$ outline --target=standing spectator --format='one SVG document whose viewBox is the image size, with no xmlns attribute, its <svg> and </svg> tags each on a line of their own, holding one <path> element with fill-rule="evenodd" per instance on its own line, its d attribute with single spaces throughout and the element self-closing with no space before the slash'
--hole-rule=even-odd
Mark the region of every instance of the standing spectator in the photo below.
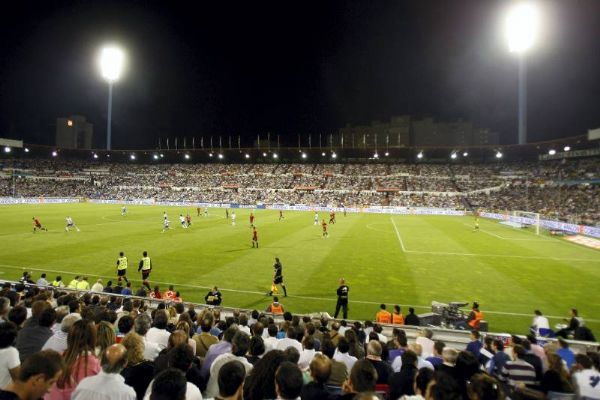
<svg viewBox="0 0 600 400">
<path fill-rule="evenodd" d="M 96 375 L 100 370 L 100 363 L 94 354 L 96 343 L 96 329 L 92 321 L 82 319 L 74 323 L 67 339 L 68 347 L 63 356 L 65 363 L 64 371 L 45 397 L 44 400 L 68 400 L 80 381 L 86 377 Z"/>
<path fill-rule="evenodd" d="M 339 282 L 339 286 L 336 293 L 337 295 L 337 301 L 334 316 L 337 319 L 340 309 L 342 309 L 342 314 L 344 319 L 348 319 L 348 300 L 349 288 L 346 284 L 344 278 L 341 278 Z"/>
<path fill-rule="evenodd" d="M 15 381 L 18 375 L 20 363 L 18 350 L 14 347 L 14 343 L 17 336 L 17 326 L 11 322 L 0 322 L 0 388 L 5 387 Z"/>
<path fill-rule="evenodd" d="M 60 355 L 51 349 L 33 354 L 22 364 L 18 374 L 13 382 L 0 389 L 0 398 L 5 399 L 37 400 L 45 396 L 52 385 L 54 385 L 61 373 L 63 366 L 63 361 Z"/>
<path fill-rule="evenodd" d="M 85 399 L 102 399 L 109 400 L 113 399 L 124 400 L 136 400 L 136 393 L 133 388 L 125 383 L 123 378 L 120 374 L 127 364 L 126 349 L 123 345 L 117 344 L 113 344 L 102 353 L 102 369 L 97 375 L 84 378 L 78 385 L 71 398 L 72 400 Z"/>
<path fill-rule="evenodd" d="M 415 314 L 415 311 L 413 307 L 409 307 L 409 313 L 405 318 L 405 325 L 421 326 L 420 325 L 420 321 L 419 317 Z"/>
</svg>

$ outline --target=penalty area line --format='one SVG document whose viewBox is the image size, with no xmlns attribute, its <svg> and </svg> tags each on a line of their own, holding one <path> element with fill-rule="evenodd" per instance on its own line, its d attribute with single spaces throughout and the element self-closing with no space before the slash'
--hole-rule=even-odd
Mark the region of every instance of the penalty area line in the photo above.
<svg viewBox="0 0 600 400">
<path fill-rule="evenodd" d="M 405 247 L 402 239 L 398 229 L 392 217 L 390 217 L 390 220 L 393 226 L 398 240 L 401 246 L 402 251 L 406 253 L 407 252 L 408 252 Z"/>
</svg>

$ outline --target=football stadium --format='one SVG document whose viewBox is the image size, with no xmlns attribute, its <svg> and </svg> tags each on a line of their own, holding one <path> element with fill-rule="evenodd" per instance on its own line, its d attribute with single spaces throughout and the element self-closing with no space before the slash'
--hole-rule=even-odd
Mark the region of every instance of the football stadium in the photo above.
<svg viewBox="0 0 600 400">
<path fill-rule="evenodd" d="M 0 99 L 0 140 L 0 399 L 331 399 L 600 399 L 600 128 L 600 119 L 588 104 L 598 104 L 600 58 L 589 56 L 599 4 L 582 2 L 568 11 L 561 2 L 461 5 L 464 17 L 448 14 L 440 25 L 443 3 L 383 2 L 371 5 L 353 2 L 324 5 L 319 18 L 311 7 L 285 18 L 262 5 L 230 13 L 237 25 L 207 41 L 227 21 L 221 16 L 200 26 L 174 4 L 123 2 L 124 10 L 103 1 L 94 6 L 57 1 L 53 9 L 37 8 L 25 21 L 36 28 L 21 41 L 14 21 L 0 29 L 18 45 L 4 47 L 8 60 L 0 65 Z M 556 55 L 561 46 L 557 31 L 579 39 L 572 51 L 574 73 Z M 480 44 L 493 36 L 486 21 L 503 20 L 502 56 Z M 96 47 L 99 76 L 90 84 L 89 47 Z M 578 90 L 570 104 L 562 96 L 562 80 Z M 52 75 L 35 71 L 35 65 L 48 65 L 57 83 L 41 84 Z M 218 5 L 194 6 L 193 11 L 230 12 Z M 66 47 L 61 57 L 45 58 L 57 42 Z M 272 44 L 273 32 L 262 31 L 275 19 L 281 36 Z M 564 15 L 564 31 L 550 29 L 557 15 Z M 314 17 L 314 32 L 309 34 L 301 22 Z M 266 26 L 251 30 L 243 15 Z M 398 60 L 392 53 L 405 51 L 416 55 Z M 464 51 L 453 50 L 457 42 L 468 44 Z M 397 37 L 400 48 L 381 37 Z M 391 16 L 409 18 L 392 24 Z M 96 42 L 106 34 L 106 47 Z"/>
</svg>

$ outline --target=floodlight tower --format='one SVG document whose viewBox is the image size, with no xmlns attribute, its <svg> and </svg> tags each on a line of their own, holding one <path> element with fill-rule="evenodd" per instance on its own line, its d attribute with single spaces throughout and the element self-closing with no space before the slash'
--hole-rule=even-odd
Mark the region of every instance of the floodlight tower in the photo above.
<svg viewBox="0 0 600 400">
<path fill-rule="evenodd" d="M 124 54 L 122 50 L 117 47 L 109 46 L 102 49 L 100 57 L 100 65 L 102 76 L 109 83 L 108 106 L 107 135 L 106 149 L 110 151 L 111 149 L 111 130 L 112 108 L 112 91 L 113 83 L 119 79 L 123 69 L 124 59 Z"/>
<path fill-rule="evenodd" d="M 519 106 L 518 113 L 519 119 L 518 144 L 527 144 L 527 104 L 526 81 L 527 76 L 526 59 L 526 53 L 535 43 L 539 25 L 538 9 L 531 3 L 521 2 L 514 5 L 508 14 L 506 22 L 506 33 L 510 52 L 517 53 L 519 60 L 519 94 L 518 98 Z"/>
</svg>

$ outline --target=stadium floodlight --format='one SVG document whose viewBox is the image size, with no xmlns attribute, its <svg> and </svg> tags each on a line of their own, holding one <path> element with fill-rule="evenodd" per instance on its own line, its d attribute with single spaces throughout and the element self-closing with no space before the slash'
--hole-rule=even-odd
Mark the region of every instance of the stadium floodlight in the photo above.
<svg viewBox="0 0 600 400">
<path fill-rule="evenodd" d="M 29 148 L 25 147 L 27 148 L 24 148 L 24 152 L 27 153 L 30 151 Z"/>
<path fill-rule="evenodd" d="M 111 151 L 111 130 L 112 108 L 112 89 L 113 85 L 120 77 L 123 70 L 125 56 L 122 50 L 115 46 L 108 46 L 101 49 L 100 60 L 100 67 L 102 76 L 109 83 L 108 106 L 107 131 L 107 150 Z"/>
<path fill-rule="evenodd" d="M 375 152 L 373 156 L 373 158 L 377 159 L 379 156 L 377 152 Z"/>
<path fill-rule="evenodd" d="M 570 151 L 571 150 L 570 146 L 565 146 L 563 150 L 566 152 Z"/>
<path fill-rule="evenodd" d="M 308 158 L 307 157 L 307 154 L 306 153 L 302 153 L 301 157 L 304 159 Z"/>
<path fill-rule="evenodd" d="M 54 151 L 51 153 L 52 157 L 56 157 L 58 155 L 57 151 Z"/>
<path fill-rule="evenodd" d="M 223 159 L 223 154 L 219 153 L 218 156 L 219 159 Z"/>
<path fill-rule="evenodd" d="M 190 155 L 189 154 L 185 154 L 184 157 L 187 161 L 188 160 L 190 159 Z"/>
<path fill-rule="evenodd" d="M 464 151 L 466 152 L 463 152 L 463 157 L 467 157 L 468 156 L 468 152 Z"/>
<path fill-rule="evenodd" d="M 508 14 L 505 25 L 509 51 L 515 53 L 519 56 L 518 103 L 519 126 L 518 133 L 518 144 L 524 144 L 527 142 L 527 122 L 526 67 L 526 54 L 530 48 L 534 45 L 538 34 L 539 22 L 539 14 L 537 9 L 531 2 L 520 2 L 511 9 Z"/>
<path fill-rule="evenodd" d="M 135 154 L 131 154 L 130 157 L 131 160 L 136 160 L 136 155 Z"/>
<path fill-rule="evenodd" d="M 211 153 L 213 152 L 209 153 L 209 157 L 213 157 L 213 153 Z"/>
<path fill-rule="evenodd" d="M 334 159 L 338 158 L 337 157 L 337 154 L 334 152 L 333 152 L 331 157 Z"/>
<path fill-rule="evenodd" d="M 325 152 L 322 152 L 322 155 L 323 157 L 327 155 L 326 154 Z"/>
<path fill-rule="evenodd" d="M 160 158 L 163 158 L 164 156 L 165 155 L 161 153 L 160 156 Z"/>
<path fill-rule="evenodd" d="M 9 153 L 11 152 L 11 148 L 9 146 L 5 146 L 7 147 L 4 147 L 4 151 L 5 153 Z"/>
<path fill-rule="evenodd" d="M 153 157 L 154 160 L 158 160 L 159 158 L 160 157 L 156 154 L 154 154 Z"/>
<path fill-rule="evenodd" d="M 389 152 L 386 151 L 385 154 L 386 157 L 389 156 Z"/>
<path fill-rule="evenodd" d="M 503 156 L 502 152 L 498 151 L 497 151 L 495 155 L 495 157 L 499 159 L 503 157 Z"/>
<path fill-rule="evenodd" d="M 251 158 L 250 157 L 250 156 L 247 152 L 245 155 L 246 160 L 247 159 Z"/>
<path fill-rule="evenodd" d="M 423 157 L 423 153 L 422 151 L 418 153 L 417 156 L 418 159 L 422 159 Z"/>
<path fill-rule="evenodd" d="M 552 149 L 551 148 L 548 152 L 549 155 L 554 155 L 556 154 L 556 150 Z"/>
<path fill-rule="evenodd" d="M 278 154 L 277 153 L 273 153 L 272 157 L 275 159 L 279 158 L 278 157 Z"/>
<path fill-rule="evenodd" d="M 457 158 L 457 154 L 456 152 L 452 152 L 450 157 L 452 158 L 450 159 L 455 159 Z"/>
<path fill-rule="evenodd" d="M 268 153 L 264 152 L 262 153 L 263 157 L 266 157 L 268 155 L 266 154 Z"/>
<path fill-rule="evenodd" d="M 94 159 L 98 159 L 98 154 L 94 153 L 93 156 Z"/>
</svg>

